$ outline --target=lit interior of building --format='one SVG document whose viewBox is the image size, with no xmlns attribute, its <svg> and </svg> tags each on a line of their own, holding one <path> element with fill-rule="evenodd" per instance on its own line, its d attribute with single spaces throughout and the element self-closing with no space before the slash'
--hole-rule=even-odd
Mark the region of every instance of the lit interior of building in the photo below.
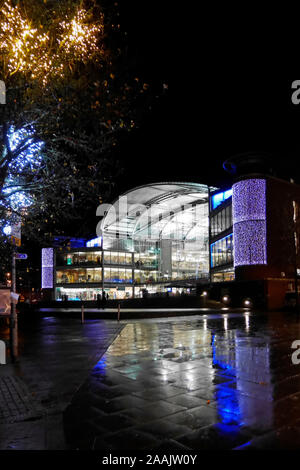
<svg viewBox="0 0 300 470">
<path fill-rule="evenodd" d="M 231 190 L 216 193 L 215 189 L 202 184 L 190 183 L 159 183 L 139 187 L 125 193 L 112 205 L 98 208 L 97 215 L 103 216 L 97 227 L 97 237 L 87 242 L 85 247 L 54 250 L 55 258 L 53 278 L 50 284 L 55 290 L 55 299 L 84 300 L 96 300 L 104 291 L 110 299 L 139 297 L 164 293 L 175 295 L 192 292 L 191 286 L 188 282 L 208 281 L 212 270 L 215 280 L 233 280 L 233 270 Z M 47 282 L 44 278 L 44 287 Z"/>
</svg>

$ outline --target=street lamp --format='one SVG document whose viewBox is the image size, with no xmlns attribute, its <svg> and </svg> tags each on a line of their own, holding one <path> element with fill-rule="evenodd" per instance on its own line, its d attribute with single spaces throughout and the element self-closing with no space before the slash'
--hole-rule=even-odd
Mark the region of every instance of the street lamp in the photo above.
<svg viewBox="0 0 300 470">
<path fill-rule="evenodd" d="M 230 297 L 227 295 L 226 295 L 222 297 L 222 302 L 226 305 L 228 305 L 230 302 Z"/>
<path fill-rule="evenodd" d="M 204 304 L 205 307 L 206 305 L 206 304 L 208 293 L 207 291 L 203 291 L 201 295 L 202 296 L 204 300 L 203 304 Z"/>
<path fill-rule="evenodd" d="M 248 308 L 252 307 L 252 303 L 251 299 L 247 298 L 248 299 L 245 299 L 243 303 L 246 308 Z"/>
</svg>

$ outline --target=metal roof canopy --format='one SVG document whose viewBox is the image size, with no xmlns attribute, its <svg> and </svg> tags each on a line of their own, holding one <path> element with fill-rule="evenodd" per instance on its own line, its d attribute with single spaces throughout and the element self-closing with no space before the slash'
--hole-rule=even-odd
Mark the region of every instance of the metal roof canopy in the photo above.
<svg viewBox="0 0 300 470">
<path fill-rule="evenodd" d="M 112 235 L 119 238 L 140 238 L 146 239 L 149 235 L 149 228 L 151 229 L 152 239 L 164 238 L 163 232 L 167 225 L 176 217 L 176 221 L 182 216 L 182 221 L 191 219 L 191 223 L 185 222 L 188 234 L 196 224 L 201 224 L 201 220 L 195 220 L 195 207 L 202 205 L 206 205 L 208 210 L 209 187 L 203 184 L 178 182 L 179 183 L 165 182 L 139 186 L 126 192 L 116 199 L 101 222 L 101 227 L 103 235 Z M 122 203 L 126 209 L 122 209 Z M 119 207 L 120 198 L 122 202 Z M 207 212 L 205 207 L 205 217 Z M 209 188 L 213 190 L 217 188 Z M 206 220 L 204 224 L 206 227 Z"/>
</svg>

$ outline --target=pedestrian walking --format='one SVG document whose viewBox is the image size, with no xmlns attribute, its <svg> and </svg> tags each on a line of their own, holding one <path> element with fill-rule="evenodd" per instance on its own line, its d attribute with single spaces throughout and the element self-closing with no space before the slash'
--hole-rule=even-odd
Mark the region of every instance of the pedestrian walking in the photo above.
<svg viewBox="0 0 300 470">
<path fill-rule="evenodd" d="M 97 296 L 97 308 L 100 309 L 102 304 L 102 297 L 100 293 L 98 293 Z"/>
<path fill-rule="evenodd" d="M 102 300 L 102 308 L 105 309 L 107 301 L 106 295 L 104 291 L 103 293 Z"/>
</svg>

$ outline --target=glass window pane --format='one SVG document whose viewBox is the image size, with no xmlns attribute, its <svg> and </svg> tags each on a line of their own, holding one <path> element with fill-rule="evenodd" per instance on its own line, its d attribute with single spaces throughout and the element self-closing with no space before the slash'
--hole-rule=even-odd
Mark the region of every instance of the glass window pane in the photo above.
<svg viewBox="0 0 300 470">
<path fill-rule="evenodd" d="M 126 254 L 124 253 L 119 253 L 119 264 L 125 264 L 126 262 Z"/>
<path fill-rule="evenodd" d="M 118 252 L 111 252 L 111 264 L 117 264 L 119 263 L 119 259 Z"/>
<path fill-rule="evenodd" d="M 104 271 L 104 280 L 109 282 L 110 280 L 111 282 L 111 275 L 110 270 L 111 272 L 110 268 L 105 268 Z"/>
<path fill-rule="evenodd" d="M 119 274 L 118 269 L 112 268 L 111 271 L 111 281 L 114 282 L 118 282 L 119 280 Z"/>
</svg>

